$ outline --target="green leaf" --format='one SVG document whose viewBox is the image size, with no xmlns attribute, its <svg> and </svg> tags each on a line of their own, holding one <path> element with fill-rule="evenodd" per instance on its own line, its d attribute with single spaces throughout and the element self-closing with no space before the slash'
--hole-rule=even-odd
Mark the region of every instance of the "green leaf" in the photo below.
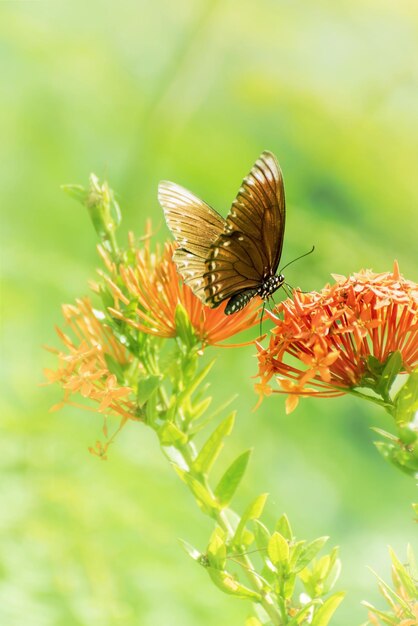
<svg viewBox="0 0 418 626">
<path fill-rule="evenodd" d="M 409 611 L 410 607 L 407 601 L 403 598 L 395 591 L 380 577 L 372 570 L 378 581 L 378 585 L 380 593 L 384 596 L 388 603 L 392 605 L 397 604 L 401 606 L 404 611 Z M 373 610 L 377 613 L 376 609 Z"/>
<path fill-rule="evenodd" d="M 232 412 L 229 416 L 222 421 L 205 443 L 199 453 L 194 463 L 194 472 L 201 474 L 207 474 L 210 470 L 220 453 L 223 447 L 223 439 L 231 433 L 234 425 L 235 417 L 235 412 Z"/>
<path fill-rule="evenodd" d="M 212 401 L 212 397 L 208 397 L 199 402 L 194 402 L 192 406 L 189 411 L 190 415 L 189 419 L 186 421 L 190 422 L 198 420 L 207 410 L 210 405 Z"/>
<path fill-rule="evenodd" d="M 222 508 L 228 506 L 234 495 L 243 477 L 248 463 L 251 452 L 251 450 L 247 450 L 234 460 L 233 462 L 226 471 L 219 482 L 215 490 L 216 497 L 219 503 Z"/>
<path fill-rule="evenodd" d="M 382 372 L 385 366 L 385 363 L 383 363 L 377 358 L 373 355 L 369 355 L 367 359 L 367 366 L 369 371 L 375 378 L 381 375 Z"/>
<path fill-rule="evenodd" d="M 146 424 L 147 424 L 156 430 L 158 430 L 159 426 L 159 414 L 157 408 L 157 399 L 156 394 L 151 394 L 148 399 L 144 407 L 145 409 Z M 141 410 L 138 412 L 141 413 Z M 141 407 L 138 408 L 141 409 Z"/>
<path fill-rule="evenodd" d="M 258 519 L 254 519 L 254 524 L 255 538 L 257 546 L 261 553 L 267 554 L 267 550 L 268 544 L 270 540 L 270 533 L 266 526 Z"/>
<path fill-rule="evenodd" d="M 297 572 L 296 565 L 303 549 L 306 544 L 306 540 L 301 540 L 295 543 L 292 542 L 290 546 L 290 556 L 289 560 L 290 564 L 290 570 Z"/>
<path fill-rule="evenodd" d="M 255 592 L 238 582 L 234 576 L 225 571 L 223 571 L 209 567 L 207 570 L 212 580 L 217 587 L 226 593 L 242 599 L 247 599 L 256 602 L 261 602 L 261 595 Z"/>
<path fill-rule="evenodd" d="M 413 421 L 415 412 L 418 410 L 418 367 L 409 375 L 408 379 L 395 396 L 394 403 L 395 407 L 394 412 L 394 416 L 396 421 L 399 425 L 403 426 Z"/>
<path fill-rule="evenodd" d="M 288 541 L 292 541 L 293 537 L 292 530 L 290 524 L 290 523 L 286 514 L 283 514 L 279 519 L 276 525 L 276 526 L 275 530 L 285 537 Z"/>
<path fill-rule="evenodd" d="M 289 559 L 289 546 L 288 542 L 281 534 L 276 531 L 272 535 L 268 544 L 268 555 L 271 561 L 276 567 L 280 565 L 288 563 Z"/>
<path fill-rule="evenodd" d="M 197 338 L 195 332 L 188 315 L 186 310 L 182 304 L 177 304 L 175 312 L 175 316 L 176 332 L 177 336 L 189 350 L 191 348 L 197 343 Z"/>
<path fill-rule="evenodd" d="M 398 443 L 398 437 L 395 435 L 380 428 L 376 427 L 371 427 L 371 431 L 372 430 L 383 437 L 393 442 Z"/>
<path fill-rule="evenodd" d="M 218 503 L 203 485 L 186 471 L 176 465 L 174 465 L 175 470 L 183 482 L 185 482 L 192 492 L 199 506 L 203 511 L 205 513 L 213 517 L 218 509 Z"/>
<path fill-rule="evenodd" d="M 120 363 L 111 355 L 107 353 L 104 353 L 104 357 L 108 368 L 111 373 L 115 375 L 119 384 L 126 384 L 124 373 L 124 370 Z"/>
<path fill-rule="evenodd" d="M 178 539 L 181 545 L 188 555 L 194 560 L 198 562 L 200 562 L 200 561 L 202 557 L 202 553 L 189 543 L 182 539 Z"/>
<path fill-rule="evenodd" d="M 225 541 L 225 533 L 220 527 L 216 527 L 211 536 L 208 547 L 207 552 L 208 559 L 211 567 L 218 569 L 223 570 L 225 566 L 226 560 L 227 551 Z"/>
<path fill-rule="evenodd" d="M 330 592 L 334 586 L 340 575 L 341 571 L 341 562 L 338 558 L 338 548 L 336 547 L 330 552 L 330 559 L 329 566 L 323 586 L 323 593 L 324 595 Z"/>
<path fill-rule="evenodd" d="M 383 623 L 392 626 L 399 626 L 399 620 L 391 613 L 377 609 L 367 601 L 362 601 L 361 604 L 374 614 L 376 617 L 380 617 L 382 619 Z M 363 626 L 369 626 L 370 622 L 368 621 Z"/>
<path fill-rule="evenodd" d="M 402 356 L 400 351 L 395 351 L 387 358 L 382 372 L 378 379 L 375 391 L 382 396 L 383 399 L 391 401 L 390 400 L 389 392 L 396 378 L 402 369 L 403 365 Z"/>
<path fill-rule="evenodd" d="M 158 388 L 162 380 L 162 376 L 155 375 L 151 375 L 145 378 L 139 379 L 137 389 L 137 401 L 138 405 L 142 408 L 149 399 Z"/>
<path fill-rule="evenodd" d="M 63 185 L 61 188 L 70 196 L 84 205 L 88 209 L 92 222 L 97 233 L 109 250 L 116 253 L 116 244 L 114 238 L 114 233 L 121 221 L 121 213 L 120 208 L 114 197 L 114 193 L 110 188 L 107 182 L 100 183 L 98 177 L 92 173 L 89 179 L 89 189 L 87 190 L 79 185 Z"/>
<path fill-rule="evenodd" d="M 327 626 L 331 618 L 341 602 L 345 596 L 345 592 L 339 592 L 334 594 L 327 599 L 322 606 L 321 606 L 315 611 L 311 626 Z"/>
<path fill-rule="evenodd" d="M 418 471 L 418 446 L 415 445 L 412 451 L 405 448 L 401 445 L 394 445 L 381 442 L 375 442 L 375 445 L 384 458 L 406 474 L 415 478 Z"/>
<path fill-rule="evenodd" d="M 410 544 L 408 544 L 407 549 L 407 555 L 408 571 L 409 571 L 412 578 L 418 583 L 418 570 L 416 561 L 414 553 Z M 414 507 L 417 505 L 413 505 Z"/>
<path fill-rule="evenodd" d="M 252 616 L 246 619 L 245 626 L 264 626 L 261 624 L 263 623 L 259 621 L 258 618 Z"/>
<path fill-rule="evenodd" d="M 245 528 L 246 523 L 252 520 L 258 519 L 262 514 L 268 495 L 267 493 L 263 493 L 256 497 L 252 502 L 247 508 L 241 518 L 234 536 L 233 540 L 233 544 L 237 546 L 241 545 L 244 543 L 243 539 Z"/>
<path fill-rule="evenodd" d="M 329 537 L 324 536 L 306 544 L 301 550 L 298 558 L 296 562 L 294 571 L 298 572 L 305 568 L 316 556 L 322 548 L 329 538 Z"/>
<path fill-rule="evenodd" d="M 403 587 L 410 596 L 411 597 L 417 597 L 418 591 L 416 583 L 413 580 L 411 575 L 397 557 L 392 548 L 389 547 L 389 551 L 393 566 L 394 570 L 395 570 Z"/>
<path fill-rule="evenodd" d="M 174 423 L 170 422 L 165 422 L 158 430 L 158 434 L 160 442 L 162 446 L 174 446 L 183 445 L 187 443 L 188 439 L 187 435 L 178 428 Z"/>
<path fill-rule="evenodd" d="M 200 371 L 192 380 L 188 381 L 186 388 L 178 395 L 177 405 L 180 406 L 188 399 L 189 399 L 194 392 L 203 381 L 213 366 L 215 361 L 213 359 L 209 364 Z"/>
<path fill-rule="evenodd" d="M 283 589 L 283 594 L 285 599 L 287 600 L 291 598 L 292 598 L 294 592 L 296 581 L 296 574 L 291 574 L 286 576 L 286 578 L 284 582 Z"/>
<path fill-rule="evenodd" d="M 317 601 L 311 601 L 303 606 L 299 612 L 289 621 L 287 622 L 287 626 L 298 626 L 304 623 L 304 618 L 311 612 L 312 608 L 312 606 L 315 606 L 316 602 Z"/>
</svg>

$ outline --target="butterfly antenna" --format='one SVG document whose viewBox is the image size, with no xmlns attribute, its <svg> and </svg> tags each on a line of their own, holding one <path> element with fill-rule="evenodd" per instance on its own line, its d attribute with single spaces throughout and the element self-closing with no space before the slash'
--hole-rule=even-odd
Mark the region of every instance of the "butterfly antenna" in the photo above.
<svg viewBox="0 0 418 626">
<path fill-rule="evenodd" d="M 312 249 L 306 253 L 305 253 L 294 259 L 288 263 L 283 267 L 280 269 L 280 273 L 289 266 L 298 260 L 309 255 L 314 252 L 315 248 L 315 246 L 312 246 Z"/>
</svg>

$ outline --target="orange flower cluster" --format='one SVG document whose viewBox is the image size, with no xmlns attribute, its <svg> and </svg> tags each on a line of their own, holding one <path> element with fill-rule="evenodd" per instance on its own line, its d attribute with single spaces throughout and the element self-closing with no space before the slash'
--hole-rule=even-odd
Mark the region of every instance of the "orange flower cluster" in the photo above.
<svg viewBox="0 0 418 626">
<path fill-rule="evenodd" d="M 183 305 L 198 341 L 203 345 L 215 345 L 256 324 L 259 319 L 260 298 L 254 298 L 246 308 L 232 316 L 226 316 L 224 312 L 226 302 L 214 309 L 205 306 L 182 280 L 172 259 L 174 248 L 173 243 L 166 243 L 162 251 L 157 246 L 156 253 L 151 253 L 148 237 L 143 246 L 137 249 L 131 235 L 130 240 L 130 252 L 135 262 L 120 264 L 116 269 L 102 249 L 101 253 L 107 266 L 113 273 L 112 279 L 103 275 L 114 299 L 114 306 L 108 309 L 111 314 L 137 330 L 157 336 L 168 338 L 177 336 L 176 319 L 176 310 L 178 305 Z M 125 311 L 129 306 L 129 316 Z"/>
<path fill-rule="evenodd" d="M 121 343 L 117 340 L 109 326 L 99 320 L 88 298 L 77 301 L 77 305 L 63 305 L 63 312 L 65 321 L 70 330 L 72 337 L 57 328 L 57 333 L 65 348 L 64 352 L 51 347 L 47 349 L 59 357 L 59 366 L 57 370 L 45 369 L 45 375 L 49 383 L 57 382 L 64 388 L 64 397 L 62 402 L 54 406 L 51 410 L 59 410 L 65 403 L 77 406 L 81 406 L 72 401 L 72 397 L 78 394 L 100 406 L 94 408 L 83 405 L 82 407 L 107 415 L 116 415 L 122 418 L 120 429 L 127 420 L 135 417 L 136 405 L 132 389 L 127 386 L 122 386 L 118 383 L 116 375 L 109 370 L 109 361 L 121 368 L 128 366 L 132 358 Z"/>
<path fill-rule="evenodd" d="M 366 269 L 348 278 L 333 274 L 336 284 L 326 286 L 321 292 L 302 293 L 295 291 L 293 300 L 288 299 L 277 306 L 274 314 L 268 314 L 276 326 L 272 329 L 268 348 L 258 345 L 259 375 L 262 381 L 255 386 L 261 396 L 276 393 L 287 393 L 286 409 L 288 413 L 296 408 L 300 396 L 330 397 L 343 394 L 352 388 L 361 386 L 363 377 L 367 374 L 368 357 L 372 355 L 381 363 L 385 362 L 392 352 L 399 350 L 402 355 L 404 372 L 413 369 L 418 361 L 418 285 L 403 278 L 395 261 L 393 273 L 376 274 Z M 269 384 L 274 376 L 281 388 L 273 390 Z"/>
</svg>

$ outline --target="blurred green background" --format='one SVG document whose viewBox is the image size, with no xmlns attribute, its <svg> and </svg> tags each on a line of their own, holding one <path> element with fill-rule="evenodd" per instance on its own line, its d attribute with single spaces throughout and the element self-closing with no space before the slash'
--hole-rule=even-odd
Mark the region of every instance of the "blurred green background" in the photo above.
<svg viewBox="0 0 418 626">
<path fill-rule="evenodd" d="M 126 427 L 104 464 L 86 452 L 100 434 L 101 417 L 72 409 L 50 414 L 47 409 L 62 396 L 58 388 L 40 387 L 43 369 L 54 361 L 40 346 L 57 343 L 52 326 L 61 322 L 60 304 L 87 292 L 97 264 L 95 235 L 85 212 L 60 191 L 61 183 L 86 183 L 91 170 L 108 179 L 118 194 L 124 217 L 122 239 L 130 228 L 140 234 L 149 215 L 160 228 L 158 238 L 168 236 L 156 198 L 157 181 L 164 177 L 188 186 L 225 214 L 245 174 L 263 149 L 275 151 L 284 170 L 288 207 L 284 262 L 316 245 L 316 254 L 288 269 L 288 281 L 307 290 L 321 287 L 332 273 L 349 273 L 364 267 L 386 272 L 396 257 L 405 276 L 416 279 L 417 139 L 417 98 L 418 9 L 413 0 L 323 0 L 313 3 L 294 0 L 107 2 L 16 1 L 0 3 L 1 127 L 0 203 L 2 212 L 2 338 L 0 476 L 0 624 L 6 626 L 147 626 L 242 625 L 251 607 L 214 589 L 205 571 L 187 558 L 176 540 L 181 537 L 204 549 L 211 527 L 160 453 L 151 432 L 133 424 Z M 339 586 L 350 593 L 332 622 L 336 626 L 358 625 L 367 615 L 358 603 L 365 598 L 378 603 L 375 581 L 366 564 L 389 577 L 388 543 L 404 558 L 406 542 L 416 538 L 410 505 L 416 491 L 412 480 L 388 466 L 374 448 L 370 425 L 391 428 L 389 421 L 379 410 L 350 398 L 325 401 L 305 400 L 291 416 L 285 416 L 283 398 L 269 398 L 256 413 L 252 376 L 257 370 L 252 348 L 220 352 L 211 385 L 217 403 L 237 392 L 238 425 L 225 456 L 227 461 L 248 446 L 255 448 L 248 476 L 234 503 L 239 509 L 256 493 L 269 490 L 268 521 L 287 511 L 299 539 L 330 535 L 330 545 L 340 544 L 343 570 Z"/>
</svg>

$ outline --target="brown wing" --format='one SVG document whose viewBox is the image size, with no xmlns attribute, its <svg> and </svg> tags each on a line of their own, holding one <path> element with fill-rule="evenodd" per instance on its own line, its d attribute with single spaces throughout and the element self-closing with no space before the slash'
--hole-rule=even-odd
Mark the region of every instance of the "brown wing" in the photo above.
<svg viewBox="0 0 418 626">
<path fill-rule="evenodd" d="M 210 254 L 210 247 L 219 237 L 226 227 L 226 221 L 211 207 L 188 190 L 172 182 L 163 181 L 159 184 L 158 197 L 159 201 L 164 211 L 166 221 L 168 226 L 179 245 L 174 254 L 173 258 L 184 281 L 201 300 L 206 304 L 206 298 L 204 290 L 205 284 L 203 276 L 206 271 L 206 262 Z"/>
<path fill-rule="evenodd" d="M 214 307 L 225 299 L 230 298 L 244 290 L 260 287 L 264 279 L 275 274 L 280 260 L 283 242 L 285 222 L 285 200 L 282 174 L 276 159 L 272 153 L 266 151 L 262 153 L 249 174 L 244 180 L 227 218 L 224 233 L 213 243 L 204 273 L 205 293 L 208 305 Z"/>
</svg>

